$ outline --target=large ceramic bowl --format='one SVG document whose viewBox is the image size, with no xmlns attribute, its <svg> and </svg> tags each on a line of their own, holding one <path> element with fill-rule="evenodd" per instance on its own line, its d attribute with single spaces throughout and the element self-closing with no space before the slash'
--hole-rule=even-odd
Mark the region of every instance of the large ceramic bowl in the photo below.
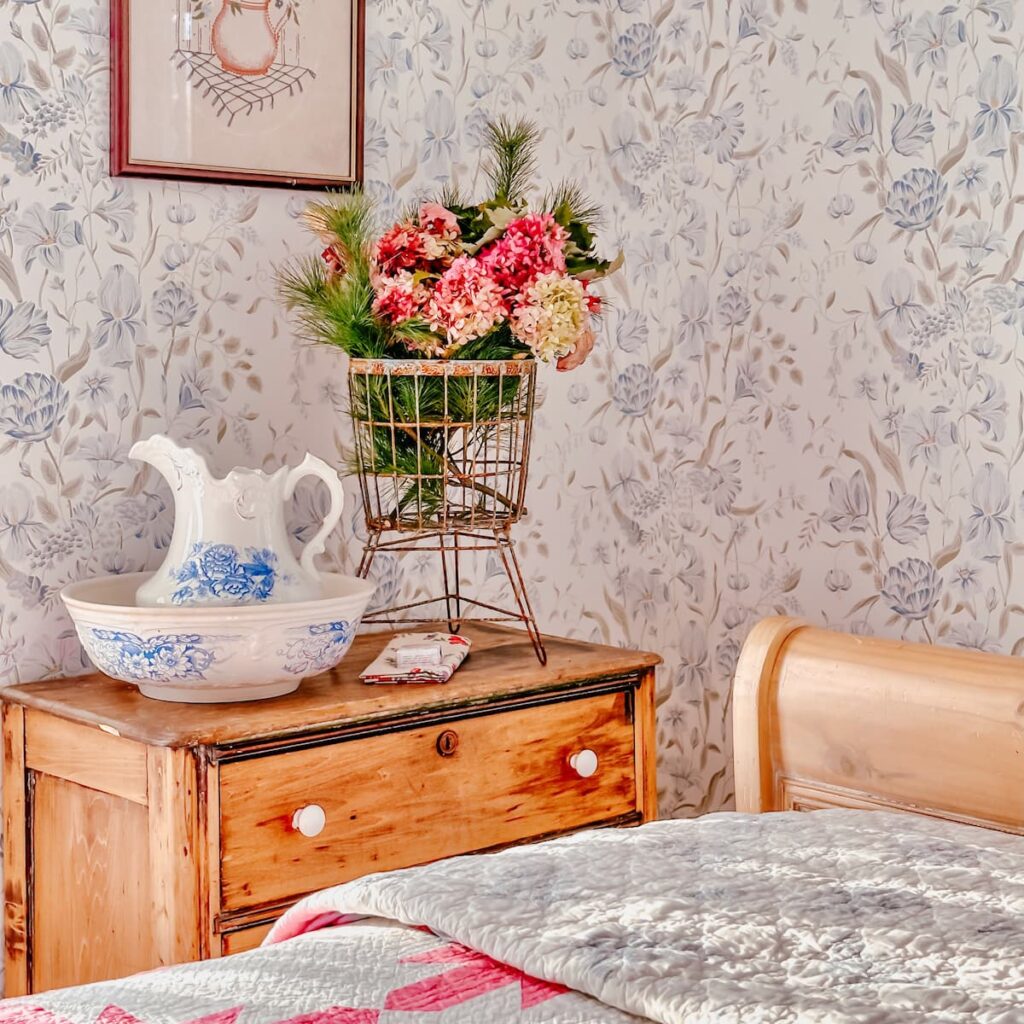
<svg viewBox="0 0 1024 1024">
<path fill-rule="evenodd" d="M 144 695 L 161 700 L 200 703 L 251 700 L 283 695 L 296 689 L 303 678 L 335 667 L 345 655 L 376 587 L 366 580 L 337 574 L 323 573 L 324 598 L 312 601 L 233 607 L 136 607 L 135 591 L 151 574 L 127 574 L 77 582 L 66 586 L 61 593 L 86 652 L 100 670 L 115 678 L 136 684 Z"/>
</svg>

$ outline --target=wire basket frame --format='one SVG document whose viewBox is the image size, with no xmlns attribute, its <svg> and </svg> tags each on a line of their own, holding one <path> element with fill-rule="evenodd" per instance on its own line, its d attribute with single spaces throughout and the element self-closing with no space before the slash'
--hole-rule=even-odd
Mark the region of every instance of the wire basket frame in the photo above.
<svg viewBox="0 0 1024 1024">
<path fill-rule="evenodd" d="M 535 363 L 531 361 L 351 360 L 348 372 L 356 463 L 368 535 L 358 573 L 367 578 L 378 552 L 438 551 L 443 576 L 444 594 L 377 610 L 363 619 L 365 623 L 430 622 L 446 617 L 452 632 L 459 630 L 465 609 L 474 609 L 474 621 L 522 622 L 541 663 L 546 663 L 546 652 L 529 599 L 509 528 L 526 513 L 525 496 L 535 400 Z M 466 553 L 496 551 L 516 604 L 512 610 L 462 594 L 461 559 Z M 443 602 L 443 613 L 411 618 L 410 612 Z M 398 533 L 394 539 L 383 539 L 388 532 Z"/>
<path fill-rule="evenodd" d="M 525 512 L 525 494 L 535 397 L 535 365 L 534 361 L 354 360 L 350 362 L 349 381 L 356 461 L 367 528 L 418 532 L 435 529 L 495 529 L 518 521 Z"/>
</svg>

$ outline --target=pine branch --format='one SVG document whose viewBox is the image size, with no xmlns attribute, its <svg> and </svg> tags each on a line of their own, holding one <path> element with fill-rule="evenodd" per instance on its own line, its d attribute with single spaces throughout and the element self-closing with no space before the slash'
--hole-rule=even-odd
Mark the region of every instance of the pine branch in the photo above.
<svg viewBox="0 0 1024 1024">
<path fill-rule="evenodd" d="M 558 223 L 565 227 L 575 222 L 591 231 L 599 227 L 602 219 L 602 209 L 588 197 L 578 182 L 568 180 L 564 180 L 545 195 L 542 208 L 552 214 Z"/>
<path fill-rule="evenodd" d="M 487 123 L 486 134 L 490 155 L 484 167 L 484 172 L 492 188 L 496 200 L 501 204 L 514 204 L 524 201 L 536 169 L 536 151 L 539 141 L 539 131 L 533 123 L 524 119 L 514 121 L 504 117 Z"/>
<path fill-rule="evenodd" d="M 337 248 L 347 267 L 353 267 L 368 263 L 374 236 L 374 211 L 372 201 L 358 189 L 348 193 L 331 196 L 328 200 L 309 204 L 303 214 L 303 218 L 325 243 Z"/>
<path fill-rule="evenodd" d="M 455 183 L 450 181 L 445 183 L 439 195 L 438 200 L 439 204 L 449 210 L 458 209 L 465 206 L 465 201 L 462 195 L 459 186 Z"/>
<path fill-rule="evenodd" d="M 326 266 L 319 257 L 306 256 L 295 260 L 278 269 L 278 285 L 281 298 L 289 310 L 300 309 L 320 303 L 327 284 Z"/>
<path fill-rule="evenodd" d="M 295 314 L 300 328 L 310 340 L 340 347 L 353 357 L 370 358 L 384 356 L 387 351 L 387 338 L 372 312 L 373 291 L 370 284 L 368 263 L 352 268 L 342 277 L 331 277 L 325 264 L 316 256 L 294 261 L 279 270 L 279 289 L 284 302 Z"/>
<path fill-rule="evenodd" d="M 391 336 L 394 342 L 410 349 L 409 358 L 421 358 L 416 353 L 425 349 L 437 342 L 437 334 L 432 330 L 427 322 L 419 318 L 412 318 L 391 325 Z"/>
</svg>

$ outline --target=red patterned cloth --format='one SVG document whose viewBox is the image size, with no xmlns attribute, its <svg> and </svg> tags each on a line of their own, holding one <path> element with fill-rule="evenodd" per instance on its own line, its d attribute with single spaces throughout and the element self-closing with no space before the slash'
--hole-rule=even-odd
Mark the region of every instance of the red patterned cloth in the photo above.
<svg viewBox="0 0 1024 1024">
<path fill-rule="evenodd" d="M 378 657 L 361 674 L 362 681 L 369 684 L 423 683 L 446 683 L 470 653 L 471 643 L 468 639 L 456 634 L 430 632 L 401 634 L 392 638 Z M 423 661 L 410 667 L 399 656 L 399 652 L 410 647 L 421 647 L 428 644 L 439 652 L 439 658 L 425 656 Z"/>
</svg>

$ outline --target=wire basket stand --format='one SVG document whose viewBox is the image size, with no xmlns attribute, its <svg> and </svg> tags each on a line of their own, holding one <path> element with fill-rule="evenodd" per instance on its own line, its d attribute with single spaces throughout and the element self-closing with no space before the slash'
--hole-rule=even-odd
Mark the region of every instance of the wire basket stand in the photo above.
<svg viewBox="0 0 1024 1024">
<path fill-rule="evenodd" d="M 533 613 L 510 529 L 525 513 L 525 496 L 535 397 L 535 363 L 531 360 L 484 361 L 352 359 L 349 368 L 349 392 L 355 442 L 355 457 L 368 535 L 357 575 L 368 576 L 378 552 L 436 551 L 440 555 L 444 593 L 378 610 L 363 620 L 368 623 L 408 622 L 434 622 L 439 615 L 420 617 L 408 614 L 442 602 L 451 632 L 458 632 L 467 608 L 489 614 L 473 614 L 474 621 L 523 623 L 540 662 L 546 664 L 546 651 Z M 496 550 L 516 604 L 506 609 L 462 593 L 461 559 L 465 553 Z"/>
</svg>

